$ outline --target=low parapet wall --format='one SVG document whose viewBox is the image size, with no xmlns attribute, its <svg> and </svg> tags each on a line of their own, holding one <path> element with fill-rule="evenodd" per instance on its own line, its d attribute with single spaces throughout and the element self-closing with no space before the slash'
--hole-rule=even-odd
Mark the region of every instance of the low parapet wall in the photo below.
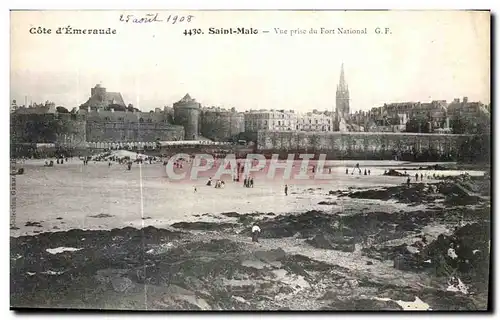
<svg viewBox="0 0 500 320">
<path fill-rule="evenodd" d="M 429 161 L 440 160 L 445 161 L 457 160 L 464 145 L 474 137 L 470 135 L 448 134 L 389 133 L 359 132 L 299 132 L 259 131 L 257 135 L 257 152 L 266 154 L 277 153 L 283 155 L 293 153 L 303 153 L 326 154 L 329 159 L 377 159 L 386 160 L 393 159 L 413 161 L 425 160 Z"/>
</svg>

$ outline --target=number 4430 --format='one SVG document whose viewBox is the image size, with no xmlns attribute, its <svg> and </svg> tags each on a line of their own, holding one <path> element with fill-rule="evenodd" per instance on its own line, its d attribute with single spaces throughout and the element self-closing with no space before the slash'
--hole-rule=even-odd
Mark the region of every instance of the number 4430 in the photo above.
<svg viewBox="0 0 500 320">
<path fill-rule="evenodd" d="M 186 37 L 188 35 L 190 36 L 199 34 L 203 34 L 202 30 L 200 29 L 185 29 L 183 33 Z"/>
</svg>

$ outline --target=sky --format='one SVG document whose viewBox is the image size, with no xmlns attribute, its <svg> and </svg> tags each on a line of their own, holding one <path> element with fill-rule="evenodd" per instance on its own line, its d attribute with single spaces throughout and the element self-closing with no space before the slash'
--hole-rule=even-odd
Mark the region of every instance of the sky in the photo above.
<svg viewBox="0 0 500 320">
<path fill-rule="evenodd" d="M 302 113 L 313 109 L 334 110 L 335 96 L 342 62 L 350 92 L 351 111 L 366 110 L 392 102 L 446 100 L 467 96 L 470 101 L 490 102 L 490 12 L 468 11 L 192 11 L 13 11 L 11 15 L 11 99 L 16 99 L 18 103 L 51 101 L 70 109 L 77 107 L 89 98 L 91 88 L 99 83 L 109 91 L 121 92 L 125 101 L 144 111 L 171 105 L 188 93 L 205 106 L 234 107 L 238 110 L 259 109 L 292 109 Z M 56 28 L 69 26 L 76 28 L 116 28 L 115 35 L 56 35 Z M 157 13 L 162 22 L 139 24 L 119 22 L 120 13 L 142 17 L 147 13 Z M 210 28 L 254 28 L 260 30 L 258 35 L 208 35 Z M 320 34 L 321 27 L 332 31 L 338 28 L 367 30 L 367 34 Z M 193 16 L 190 23 L 166 23 L 168 16 Z M 52 34 L 29 34 L 32 27 L 52 28 Z M 187 29 L 201 29 L 205 34 L 189 36 L 182 34 Z M 376 27 L 390 29 L 391 34 L 375 34 Z M 290 30 L 305 30 L 306 34 L 290 35 Z M 275 28 L 289 30 L 287 34 L 275 34 Z M 309 34 L 310 29 L 318 30 L 318 34 Z"/>
</svg>

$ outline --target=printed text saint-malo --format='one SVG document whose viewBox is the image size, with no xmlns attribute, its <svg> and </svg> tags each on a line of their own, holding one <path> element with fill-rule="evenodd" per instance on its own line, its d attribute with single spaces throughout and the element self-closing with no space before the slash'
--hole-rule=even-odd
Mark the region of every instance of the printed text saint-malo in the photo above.
<svg viewBox="0 0 500 320">
<path fill-rule="evenodd" d="M 210 29 L 209 27 L 209 34 L 258 34 L 258 30 L 253 28 L 245 28 L 241 27 L 237 28 L 215 28 L 211 27 Z"/>
</svg>

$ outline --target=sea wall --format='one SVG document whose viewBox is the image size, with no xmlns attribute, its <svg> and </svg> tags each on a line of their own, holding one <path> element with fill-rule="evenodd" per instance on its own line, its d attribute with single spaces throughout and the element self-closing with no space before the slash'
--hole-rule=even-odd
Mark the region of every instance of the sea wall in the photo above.
<svg viewBox="0 0 500 320">
<path fill-rule="evenodd" d="M 361 159 L 386 160 L 433 161 L 440 160 L 445 161 L 456 160 L 461 157 L 460 152 L 470 139 L 471 135 L 445 134 L 390 133 L 358 132 L 293 132 L 259 131 L 257 135 L 257 151 L 266 154 L 277 153 L 285 155 L 291 153 L 303 153 L 326 154 L 329 159 Z"/>
</svg>

